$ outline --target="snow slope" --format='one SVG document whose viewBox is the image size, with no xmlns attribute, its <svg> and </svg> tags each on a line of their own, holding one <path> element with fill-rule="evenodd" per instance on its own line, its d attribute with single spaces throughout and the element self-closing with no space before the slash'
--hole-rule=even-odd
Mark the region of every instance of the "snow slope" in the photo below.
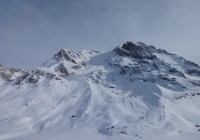
<svg viewBox="0 0 200 140">
<path fill-rule="evenodd" d="M 62 139 L 142 139 L 146 140 L 149 139 L 196 139 L 200 136 L 200 112 L 199 108 L 200 90 L 200 67 L 196 64 L 176 55 L 139 42 L 135 44 L 131 42 L 127 42 L 120 46 L 109 52 L 89 51 L 85 50 L 78 53 L 75 53 L 67 49 L 62 49 L 49 60 L 33 71 L 27 72 L 18 71 L 19 74 L 9 73 L 12 78 L 6 79 L 1 76 L 0 95 L 0 139 L 5 140 L 23 140 Z M 8 72 L 7 70 L 2 68 L 3 73 Z"/>
</svg>

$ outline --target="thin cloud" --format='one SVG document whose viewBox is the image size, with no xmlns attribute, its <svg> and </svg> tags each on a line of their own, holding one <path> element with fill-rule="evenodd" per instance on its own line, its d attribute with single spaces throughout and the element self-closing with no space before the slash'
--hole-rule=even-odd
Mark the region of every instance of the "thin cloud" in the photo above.
<svg viewBox="0 0 200 140">
<path fill-rule="evenodd" d="M 147 44 L 151 44 L 159 48 L 162 48 L 178 54 L 198 63 L 200 58 L 198 54 L 200 50 L 199 46 L 200 42 L 198 38 L 200 31 L 199 25 L 200 21 L 198 14 L 200 11 L 198 5 L 200 5 L 200 1 L 196 0 L 175 0 L 171 1 L 167 0 L 108 0 L 61 0 L 57 1 L 53 0 L 20 0 L 16 1 L 10 0 L 1 0 L 0 5 L 0 63 L 10 67 L 23 67 L 29 69 L 35 68 L 48 59 L 57 51 L 61 48 L 68 48 L 78 52 L 83 49 L 112 50 L 115 46 L 119 45 L 128 40 L 137 41 L 141 41 Z"/>
</svg>

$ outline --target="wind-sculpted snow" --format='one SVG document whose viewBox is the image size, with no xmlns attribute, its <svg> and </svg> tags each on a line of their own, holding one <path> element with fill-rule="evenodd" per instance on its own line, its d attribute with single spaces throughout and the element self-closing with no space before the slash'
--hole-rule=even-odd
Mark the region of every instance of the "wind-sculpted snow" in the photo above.
<svg viewBox="0 0 200 140">
<path fill-rule="evenodd" d="M 75 53 L 67 49 L 62 49 L 49 60 L 33 71 L 28 72 L 17 71 L 18 75 L 1 66 L 0 72 L 1 76 L 0 95 L 0 139 L 10 139 L 14 140 L 33 139 L 85 139 L 89 138 L 104 139 L 162 139 L 166 138 L 175 139 L 185 139 L 190 138 L 195 139 L 199 137 L 200 125 L 200 110 L 198 109 L 200 96 L 200 78 L 199 73 L 200 69 L 198 65 L 174 54 L 168 52 L 140 42 L 135 44 L 131 42 L 127 42 L 111 51 L 107 52 L 93 51 L 89 51 L 85 50 L 78 53 Z M 4 78 L 3 74 L 10 74 L 9 78 Z"/>
</svg>

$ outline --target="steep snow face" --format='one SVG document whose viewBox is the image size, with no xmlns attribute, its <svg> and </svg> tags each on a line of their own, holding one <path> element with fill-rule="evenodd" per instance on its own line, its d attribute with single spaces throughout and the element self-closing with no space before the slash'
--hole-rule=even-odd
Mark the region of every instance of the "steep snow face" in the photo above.
<svg viewBox="0 0 200 140">
<path fill-rule="evenodd" d="M 66 49 L 62 49 L 49 60 L 36 69 L 30 72 L 25 72 L 16 78 L 11 78 L 10 82 L 4 83 L 0 86 L 0 139 L 64 139 L 68 137 L 77 139 L 93 137 L 101 139 L 136 139 L 140 138 L 147 139 L 151 138 L 156 139 L 155 135 L 160 139 L 165 137 L 178 138 L 183 139 L 187 133 L 193 138 L 199 136 L 198 132 L 200 123 L 199 117 L 200 117 L 199 103 L 200 95 L 200 85 L 199 66 L 178 56 L 156 48 L 152 46 L 148 46 L 140 42 L 135 44 L 131 42 L 128 42 L 110 52 L 86 51 L 86 50 L 76 53 Z"/>
</svg>

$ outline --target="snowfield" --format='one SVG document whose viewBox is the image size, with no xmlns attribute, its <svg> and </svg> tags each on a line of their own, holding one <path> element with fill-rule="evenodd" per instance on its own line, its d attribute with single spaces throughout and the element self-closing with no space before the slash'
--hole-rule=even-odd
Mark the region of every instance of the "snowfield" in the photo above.
<svg viewBox="0 0 200 140">
<path fill-rule="evenodd" d="M 71 139 L 80 140 L 85 139 L 108 140 L 136 140 L 140 139 L 145 140 L 169 140 L 197 140 L 200 135 L 200 71 L 200 67 L 196 64 L 176 55 L 139 42 L 135 44 L 131 42 L 126 43 L 110 52 L 90 51 L 85 50 L 78 53 L 75 53 L 67 49 L 62 49 L 49 60 L 33 71 L 15 70 L 7 69 L 0 65 L 0 140 L 62 140 Z"/>
</svg>

